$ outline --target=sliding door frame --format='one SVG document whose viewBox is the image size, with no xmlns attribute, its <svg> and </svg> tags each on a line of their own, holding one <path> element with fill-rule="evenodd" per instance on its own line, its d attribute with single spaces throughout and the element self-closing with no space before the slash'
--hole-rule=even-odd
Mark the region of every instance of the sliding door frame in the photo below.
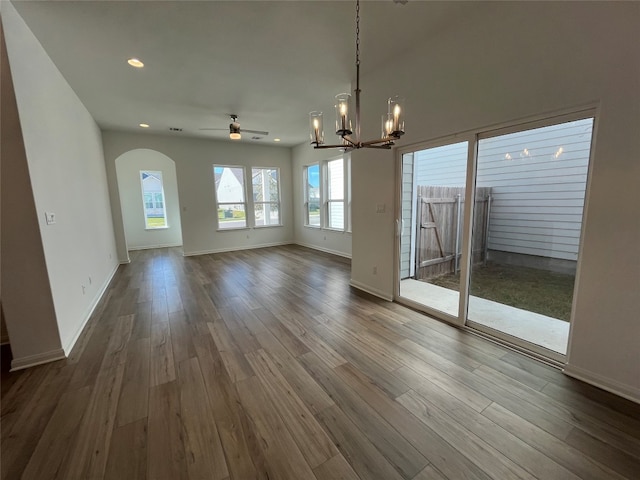
<svg viewBox="0 0 640 480">
<path fill-rule="evenodd" d="M 394 301 L 466 330 L 561 368 L 566 362 L 570 348 L 576 294 L 579 286 L 579 276 L 582 254 L 582 241 L 584 234 L 591 180 L 591 169 L 599 115 L 599 105 L 593 103 L 570 109 L 548 113 L 478 129 L 395 148 L 396 176 L 396 219 L 394 285 Z M 474 215 L 475 201 L 466 201 L 464 207 L 462 234 L 462 252 L 460 266 L 460 278 L 458 318 L 446 313 L 400 296 L 400 261 L 402 214 L 402 181 L 403 165 L 402 158 L 405 154 L 462 142 L 468 142 L 465 194 L 466 199 L 475 199 L 478 145 L 480 140 L 531 129 L 543 127 L 592 117 L 594 121 L 582 219 L 580 247 L 578 251 L 577 266 L 569 331 L 569 343 L 566 356 L 543 347 L 468 320 L 469 296 L 473 234 L 472 230 Z"/>
</svg>

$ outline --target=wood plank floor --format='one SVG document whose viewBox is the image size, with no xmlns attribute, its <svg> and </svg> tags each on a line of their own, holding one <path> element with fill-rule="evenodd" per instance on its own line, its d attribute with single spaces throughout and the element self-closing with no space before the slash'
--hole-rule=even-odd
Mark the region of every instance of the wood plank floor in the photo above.
<svg viewBox="0 0 640 480">
<path fill-rule="evenodd" d="M 438 479 L 640 479 L 640 406 L 564 376 L 561 372 L 401 306 L 371 297 L 349 288 L 350 266 L 347 260 L 295 246 L 288 246 L 184 258 L 176 248 L 133 252 L 131 264 L 120 267 L 69 359 L 13 373 L 2 372 L 1 419 L 1 478 L 10 480 L 159 479 L 235 479 L 349 480 Z"/>
</svg>

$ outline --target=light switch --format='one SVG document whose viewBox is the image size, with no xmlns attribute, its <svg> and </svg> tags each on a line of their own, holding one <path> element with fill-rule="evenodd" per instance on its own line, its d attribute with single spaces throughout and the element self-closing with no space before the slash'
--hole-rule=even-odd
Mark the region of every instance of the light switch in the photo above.
<svg viewBox="0 0 640 480">
<path fill-rule="evenodd" d="M 386 209 L 386 204 L 382 203 L 383 204 L 377 204 L 377 206 L 376 213 L 381 214 L 381 213 L 385 213 Z"/>
<path fill-rule="evenodd" d="M 55 217 L 55 213 L 51 212 L 45 212 L 45 216 L 46 222 L 47 225 L 51 225 L 56 223 Z"/>
</svg>

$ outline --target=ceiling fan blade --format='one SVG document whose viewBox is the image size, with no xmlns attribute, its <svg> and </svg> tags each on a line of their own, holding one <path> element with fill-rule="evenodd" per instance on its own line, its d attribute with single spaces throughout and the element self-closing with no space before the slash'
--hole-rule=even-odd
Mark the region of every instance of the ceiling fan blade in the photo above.
<svg viewBox="0 0 640 480">
<path fill-rule="evenodd" d="M 240 128 L 240 132 L 242 132 L 258 134 L 267 136 L 269 133 L 270 132 L 262 131 L 251 130 Z"/>
</svg>

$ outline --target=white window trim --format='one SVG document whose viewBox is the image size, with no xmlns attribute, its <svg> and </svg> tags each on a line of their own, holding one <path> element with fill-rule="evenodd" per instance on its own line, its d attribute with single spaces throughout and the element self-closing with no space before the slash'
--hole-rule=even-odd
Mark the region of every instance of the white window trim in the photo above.
<svg viewBox="0 0 640 480">
<path fill-rule="evenodd" d="M 169 229 L 169 226 L 167 210 L 167 201 L 164 189 L 164 185 L 163 172 L 160 170 L 139 170 L 139 178 L 141 189 L 144 223 L 144 230 L 148 231 L 163 230 Z M 161 194 L 162 194 L 164 218 L 165 220 L 165 226 L 149 227 L 148 224 L 147 210 L 144 185 L 142 175 L 144 173 L 151 174 L 156 173 L 160 173 L 160 177 L 162 188 Z M 153 192 L 149 192 L 152 196 L 152 201 L 155 206 L 155 200 L 153 197 Z"/>
<path fill-rule="evenodd" d="M 246 178 L 247 180 L 246 167 L 241 165 L 219 164 L 213 164 L 212 172 L 213 174 L 215 209 L 215 216 L 217 227 L 216 231 L 222 232 L 243 230 L 251 228 L 249 224 L 249 218 L 248 214 L 250 206 L 247 197 L 247 185 Z M 222 168 L 238 168 L 242 170 L 243 176 L 243 202 L 218 202 L 218 188 L 215 181 L 215 170 L 217 167 Z M 223 228 L 220 227 L 220 220 L 218 213 L 222 206 L 227 205 L 237 205 L 239 204 L 243 204 L 245 213 L 245 225 L 239 227 Z"/>
<path fill-rule="evenodd" d="M 303 166 L 303 174 L 304 202 L 303 206 L 304 212 L 303 227 L 319 230 L 352 234 L 351 213 L 351 158 L 349 154 L 344 155 L 326 159 L 321 161 L 310 163 Z M 320 178 L 319 183 L 320 225 L 310 225 L 308 222 L 308 167 L 319 166 L 319 172 Z M 343 178 L 344 180 L 343 199 L 337 200 L 330 200 L 328 197 L 328 162 L 343 159 Z M 343 206 L 344 224 L 343 228 L 336 228 L 328 226 L 328 212 L 329 204 L 333 202 L 341 202 Z"/>
<path fill-rule="evenodd" d="M 309 223 L 309 190 L 308 171 L 310 167 L 318 166 L 319 176 L 320 176 L 318 184 L 319 192 L 319 201 L 320 207 L 323 203 L 322 173 L 322 166 L 321 162 L 316 162 L 303 166 L 304 197 L 304 227 L 318 230 L 322 228 L 323 223 L 322 214 L 322 208 L 320 208 L 320 225 L 313 225 Z"/>
<path fill-rule="evenodd" d="M 346 208 L 346 186 L 347 180 L 345 176 L 345 156 L 340 156 L 334 158 L 325 160 L 322 166 L 324 197 L 324 202 L 322 203 L 322 207 L 324 218 L 324 223 L 323 225 L 325 230 L 337 231 L 341 232 L 347 230 L 347 220 L 345 212 Z M 330 186 L 329 163 L 342 160 L 343 177 L 342 188 L 343 194 L 341 199 L 330 199 Z M 330 214 L 329 216 L 330 206 L 333 203 L 342 203 L 343 220 L 343 224 L 342 228 L 338 228 L 330 226 Z"/>
<path fill-rule="evenodd" d="M 251 203 L 250 207 L 253 213 L 251 216 L 252 222 L 252 228 L 272 228 L 283 227 L 282 203 L 281 198 L 282 198 L 281 177 L 281 170 L 279 167 L 261 166 L 250 166 L 251 176 L 251 193 L 249 197 Z M 260 170 L 277 170 L 278 186 L 278 198 L 277 202 L 268 201 L 270 202 L 255 202 L 253 199 L 254 195 L 253 190 L 253 169 Z M 277 204 L 279 216 L 279 223 L 275 224 L 261 225 L 255 225 L 255 204 L 262 204 L 263 208 L 267 205 Z"/>
</svg>

